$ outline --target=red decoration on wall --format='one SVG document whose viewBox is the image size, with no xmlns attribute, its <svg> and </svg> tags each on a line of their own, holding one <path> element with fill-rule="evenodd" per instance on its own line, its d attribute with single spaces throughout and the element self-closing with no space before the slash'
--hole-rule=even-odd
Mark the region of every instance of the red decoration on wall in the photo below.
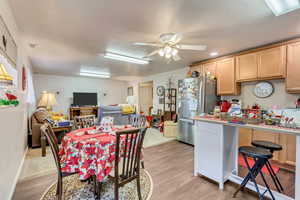
<svg viewBox="0 0 300 200">
<path fill-rule="evenodd" d="M 22 90 L 25 91 L 26 90 L 27 82 L 26 69 L 23 65 L 22 70 Z"/>
</svg>

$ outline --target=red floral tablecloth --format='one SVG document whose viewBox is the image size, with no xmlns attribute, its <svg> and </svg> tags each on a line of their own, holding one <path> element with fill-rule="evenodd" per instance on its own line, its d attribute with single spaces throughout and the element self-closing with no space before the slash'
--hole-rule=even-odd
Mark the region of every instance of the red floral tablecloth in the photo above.
<svg viewBox="0 0 300 200">
<path fill-rule="evenodd" d="M 79 129 L 66 134 L 62 140 L 59 155 L 60 155 L 62 171 L 64 172 L 71 173 L 78 172 L 80 176 L 80 179 L 84 180 L 88 178 L 93 175 L 97 176 L 98 181 L 102 181 L 105 180 L 113 168 L 114 164 L 115 156 L 116 136 L 111 133 L 101 133 L 101 131 L 96 130 L 96 127 L 90 127 L 92 128 Z M 119 128 L 113 128 L 113 132 L 121 129 Z M 130 127 L 123 128 L 122 129 L 123 130 L 132 128 Z"/>
</svg>

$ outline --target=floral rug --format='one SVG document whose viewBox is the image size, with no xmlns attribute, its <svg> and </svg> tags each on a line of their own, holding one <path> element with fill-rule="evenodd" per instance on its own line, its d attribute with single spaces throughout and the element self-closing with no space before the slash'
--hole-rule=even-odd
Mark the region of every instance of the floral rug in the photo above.
<svg viewBox="0 0 300 200">
<path fill-rule="evenodd" d="M 95 200 L 94 193 L 94 188 L 92 183 L 84 182 L 80 181 L 78 175 L 72 175 L 63 179 L 63 188 L 64 200 Z M 149 173 L 145 170 L 141 170 L 141 184 L 142 200 L 149 200 L 152 194 L 153 184 L 152 179 Z M 119 200 L 137 200 L 138 198 L 136 186 L 136 179 L 122 187 L 119 191 Z M 114 200 L 114 185 L 112 180 L 108 180 L 107 182 L 103 184 L 102 189 L 101 196 L 101 200 Z M 42 197 L 41 200 L 55 200 L 56 188 L 56 183 L 53 183 L 47 190 Z"/>
</svg>

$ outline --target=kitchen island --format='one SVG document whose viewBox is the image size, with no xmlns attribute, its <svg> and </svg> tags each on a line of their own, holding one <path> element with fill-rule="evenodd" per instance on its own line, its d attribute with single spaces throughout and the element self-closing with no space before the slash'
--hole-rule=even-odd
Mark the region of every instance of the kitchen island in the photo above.
<svg viewBox="0 0 300 200">
<path fill-rule="evenodd" d="M 242 182 L 243 178 L 239 176 L 238 169 L 238 146 L 239 128 L 248 128 L 256 130 L 263 130 L 283 134 L 290 134 L 296 136 L 296 158 L 300 157 L 300 130 L 267 125 L 261 124 L 257 125 L 249 124 L 241 124 L 233 123 L 209 117 L 195 117 L 195 130 L 194 167 L 194 176 L 202 175 L 215 181 L 219 184 L 219 188 L 223 190 L 225 181 L 231 181 L 238 184 Z M 296 159 L 295 188 L 295 199 L 300 200 L 300 159 Z M 276 199 L 276 200 L 287 199 L 293 199 L 293 198 L 277 192 L 278 191 L 272 191 Z M 255 191 L 254 183 L 249 182 L 246 187 Z M 260 190 L 264 191 L 265 187 L 260 185 Z M 266 196 L 270 197 L 270 195 L 266 192 Z"/>
</svg>

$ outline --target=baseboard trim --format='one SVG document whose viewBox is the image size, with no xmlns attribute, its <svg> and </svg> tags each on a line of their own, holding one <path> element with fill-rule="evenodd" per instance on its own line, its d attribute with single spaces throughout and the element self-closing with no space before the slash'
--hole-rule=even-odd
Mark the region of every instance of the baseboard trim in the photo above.
<svg viewBox="0 0 300 200">
<path fill-rule="evenodd" d="M 13 183 L 13 187 L 12 185 L 11 191 L 9 197 L 9 199 L 12 199 L 15 191 L 16 187 L 17 184 L 22 171 L 25 160 L 26 155 L 28 151 L 28 146 L 27 146 L 22 159 L 18 169 L 15 177 Z"/>
</svg>

